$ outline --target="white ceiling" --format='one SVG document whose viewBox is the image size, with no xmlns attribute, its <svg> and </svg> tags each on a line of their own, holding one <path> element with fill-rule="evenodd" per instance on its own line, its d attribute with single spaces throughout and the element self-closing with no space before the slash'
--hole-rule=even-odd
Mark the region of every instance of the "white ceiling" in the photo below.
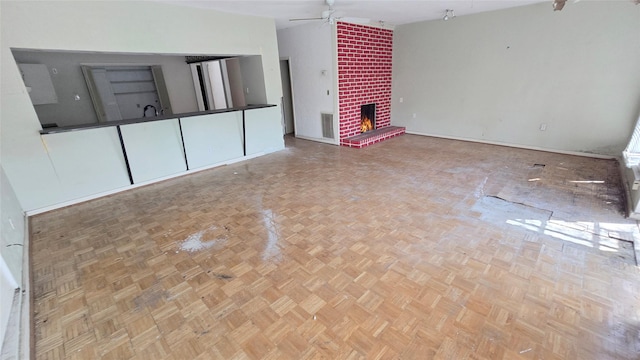
<svg viewBox="0 0 640 360">
<path fill-rule="evenodd" d="M 383 21 L 388 25 L 398 25 L 421 21 L 439 19 L 443 18 L 446 9 L 453 9 L 457 17 L 482 12 L 491 11 L 543 2 L 549 2 L 549 11 L 553 11 L 552 6 L 552 0 L 335 0 L 334 8 L 336 17 L 353 17 L 369 19 L 373 22 Z M 306 21 L 290 22 L 289 19 L 294 18 L 320 17 L 323 10 L 329 9 L 324 0 L 161 0 L 157 0 L 165 2 L 187 6 L 210 9 L 232 13 L 274 18 L 278 29 L 309 23 Z"/>
</svg>

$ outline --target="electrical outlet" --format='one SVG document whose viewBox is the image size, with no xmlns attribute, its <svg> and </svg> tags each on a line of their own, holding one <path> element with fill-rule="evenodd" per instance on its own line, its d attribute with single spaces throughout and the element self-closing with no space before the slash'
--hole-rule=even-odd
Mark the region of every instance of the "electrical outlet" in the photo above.
<svg viewBox="0 0 640 360">
<path fill-rule="evenodd" d="M 415 114 L 414 112 L 412 117 L 415 119 L 417 116 L 416 112 Z"/>
<path fill-rule="evenodd" d="M 547 127 L 547 124 L 546 123 L 542 123 L 541 125 L 540 123 L 540 131 L 546 131 Z"/>
<path fill-rule="evenodd" d="M 399 99 L 400 104 L 401 102 L 402 104 L 404 100 L 401 96 Z"/>
</svg>

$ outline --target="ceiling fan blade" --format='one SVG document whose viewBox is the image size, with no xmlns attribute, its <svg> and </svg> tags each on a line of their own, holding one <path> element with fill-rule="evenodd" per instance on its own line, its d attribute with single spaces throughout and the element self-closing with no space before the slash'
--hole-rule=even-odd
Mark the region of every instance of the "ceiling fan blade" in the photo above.
<svg viewBox="0 0 640 360">
<path fill-rule="evenodd" d="M 322 20 L 325 18 L 319 17 L 315 18 L 299 18 L 289 19 L 289 21 L 303 21 L 318 20 Z"/>
</svg>

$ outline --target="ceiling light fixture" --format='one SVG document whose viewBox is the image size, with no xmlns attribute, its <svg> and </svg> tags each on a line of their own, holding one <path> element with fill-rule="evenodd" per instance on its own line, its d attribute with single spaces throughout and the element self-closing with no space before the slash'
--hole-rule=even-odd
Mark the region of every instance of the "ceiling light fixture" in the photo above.
<svg viewBox="0 0 640 360">
<path fill-rule="evenodd" d="M 456 16 L 454 12 L 454 10 L 450 9 L 446 9 L 445 14 L 443 18 L 444 21 L 446 21 L 450 19 L 455 18 Z"/>
<path fill-rule="evenodd" d="M 554 0 L 553 5 L 553 7 L 554 11 L 558 11 L 562 10 L 566 2 L 566 0 Z"/>
</svg>

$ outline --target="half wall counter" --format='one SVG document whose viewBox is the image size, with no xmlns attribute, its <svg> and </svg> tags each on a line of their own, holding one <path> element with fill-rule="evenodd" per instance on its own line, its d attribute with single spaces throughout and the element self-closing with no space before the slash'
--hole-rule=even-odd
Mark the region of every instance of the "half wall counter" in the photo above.
<svg viewBox="0 0 640 360">
<path fill-rule="evenodd" d="M 203 169 L 282 149 L 277 138 L 282 136 L 279 111 L 276 105 L 262 104 L 242 107 L 144 118 L 60 127 L 46 128 L 40 131 L 42 140 L 64 190 L 74 197 L 82 197 L 106 192 L 136 184 L 148 183 L 195 170 Z"/>
</svg>

